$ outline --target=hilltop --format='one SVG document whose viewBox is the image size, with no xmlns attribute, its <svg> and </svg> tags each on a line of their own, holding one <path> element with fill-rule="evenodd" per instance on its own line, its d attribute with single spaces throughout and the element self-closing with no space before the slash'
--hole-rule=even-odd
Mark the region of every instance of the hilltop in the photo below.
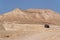
<svg viewBox="0 0 60 40">
<path fill-rule="evenodd" d="M 43 23 L 41 24 L 47 23 L 52 24 L 56 24 L 60 25 L 60 14 L 56 12 L 49 9 L 32 9 L 22 10 L 18 8 L 15 9 L 9 12 L 5 13 L 1 15 L 0 16 L 0 22 L 3 23 L 14 23 L 27 24 L 38 24 Z"/>
</svg>

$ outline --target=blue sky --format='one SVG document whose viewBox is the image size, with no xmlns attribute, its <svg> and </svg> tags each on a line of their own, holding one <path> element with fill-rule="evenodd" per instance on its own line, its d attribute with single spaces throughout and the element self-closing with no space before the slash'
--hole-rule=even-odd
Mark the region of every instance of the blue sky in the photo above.
<svg viewBox="0 0 60 40">
<path fill-rule="evenodd" d="M 20 8 L 26 10 L 24 9 L 33 8 L 46 9 L 51 9 L 55 11 L 60 13 L 60 0 L 0 0 L 0 14 L 10 11 L 16 8 Z"/>
</svg>

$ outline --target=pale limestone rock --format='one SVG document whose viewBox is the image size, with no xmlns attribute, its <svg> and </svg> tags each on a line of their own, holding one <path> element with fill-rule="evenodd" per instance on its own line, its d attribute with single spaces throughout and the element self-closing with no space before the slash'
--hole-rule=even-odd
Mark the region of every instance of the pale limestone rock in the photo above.
<svg viewBox="0 0 60 40">
<path fill-rule="evenodd" d="M 1 15 L 0 16 L 0 24 L 1 22 L 0 27 L 0 40 L 60 40 L 60 14 L 57 13 L 51 10 L 47 9 L 32 9 L 22 10 L 18 8 L 16 8 L 16 9 Z M 48 24 L 49 26 L 49 28 L 45 28 L 45 26 L 43 25 Z"/>
</svg>

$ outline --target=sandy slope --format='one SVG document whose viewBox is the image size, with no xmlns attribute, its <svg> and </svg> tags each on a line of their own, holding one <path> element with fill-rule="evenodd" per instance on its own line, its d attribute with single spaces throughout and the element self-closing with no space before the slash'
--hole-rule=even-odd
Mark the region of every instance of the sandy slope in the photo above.
<svg viewBox="0 0 60 40">
<path fill-rule="evenodd" d="M 0 16 L 0 40 L 60 40 L 60 14 L 57 13 L 51 10 L 47 9 L 31 9 L 25 10 L 21 10 L 17 8 L 17 9 L 14 10 L 1 15 Z M 49 28 L 45 28 L 44 25 L 47 24 L 51 27 Z"/>
<path fill-rule="evenodd" d="M 5 13 L 0 16 L 0 21 L 1 23 L 10 22 L 18 23 L 23 24 L 38 24 L 43 23 L 41 24 L 45 23 L 48 23 L 58 25 L 60 25 L 60 20 L 59 22 L 60 18 L 60 14 L 58 14 L 58 13 L 48 9 L 33 9 L 23 10 L 16 8 L 16 9 L 9 12 Z"/>
<path fill-rule="evenodd" d="M 45 28 L 44 25 L 36 24 L 19 24 L 22 25 L 19 30 L 20 31 L 4 31 L 0 32 L 0 36 L 1 40 L 60 40 L 60 26 L 52 25 L 50 25 L 50 28 Z M 23 25 L 24 25 L 24 26 L 23 27 Z M 8 36 L 10 37 L 7 37 Z"/>
</svg>

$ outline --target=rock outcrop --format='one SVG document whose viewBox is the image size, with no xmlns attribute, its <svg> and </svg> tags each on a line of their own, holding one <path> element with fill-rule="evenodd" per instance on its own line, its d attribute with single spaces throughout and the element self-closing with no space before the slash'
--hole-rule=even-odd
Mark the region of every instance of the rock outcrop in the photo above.
<svg viewBox="0 0 60 40">
<path fill-rule="evenodd" d="M 32 9 L 22 10 L 18 8 L 15 9 L 11 11 L 0 15 L 0 40 L 60 40 L 60 14 L 51 10 L 47 9 Z M 48 27 L 45 25 L 48 24 Z"/>
<path fill-rule="evenodd" d="M 58 13 L 48 9 L 33 9 L 21 10 L 18 8 L 15 9 L 9 12 L 5 13 L 1 15 L 0 16 L 0 22 L 3 23 L 8 22 L 9 23 L 13 22 L 14 23 L 27 24 L 36 24 L 45 23 L 53 24 L 57 25 L 55 24 L 60 25 L 60 14 L 58 14 Z"/>
</svg>

